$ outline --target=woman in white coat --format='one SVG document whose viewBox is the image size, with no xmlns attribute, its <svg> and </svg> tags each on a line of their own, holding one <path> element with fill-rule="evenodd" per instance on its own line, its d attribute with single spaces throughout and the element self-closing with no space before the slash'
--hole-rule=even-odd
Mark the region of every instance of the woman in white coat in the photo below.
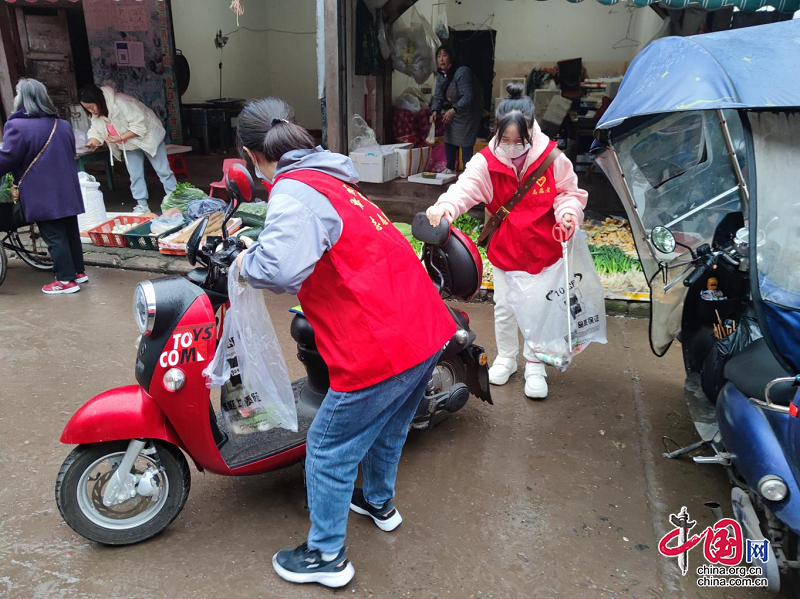
<svg viewBox="0 0 800 599">
<path fill-rule="evenodd" d="M 91 115 L 91 125 L 88 135 L 87 148 L 97 148 L 104 142 L 108 144 L 113 160 L 124 159 L 131 179 L 131 190 L 133 197 L 138 203 L 133 212 L 142 213 L 149 212 L 148 201 L 148 191 L 145 179 L 144 162 L 146 157 L 161 180 L 165 194 L 170 194 L 176 187 L 177 181 L 169 165 L 164 141 L 165 129 L 154 112 L 132 97 L 117 92 L 109 87 L 100 87 L 90 84 L 81 88 L 79 98 L 82 105 Z"/>
</svg>

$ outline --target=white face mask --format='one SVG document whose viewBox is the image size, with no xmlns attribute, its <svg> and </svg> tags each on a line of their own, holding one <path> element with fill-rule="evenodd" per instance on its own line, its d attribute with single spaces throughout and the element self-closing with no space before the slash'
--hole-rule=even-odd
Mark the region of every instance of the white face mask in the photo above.
<svg viewBox="0 0 800 599">
<path fill-rule="evenodd" d="M 274 183 L 273 182 L 274 176 L 273 178 L 269 178 L 261 172 L 257 164 L 255 162 L 254 164 L 254 168 L 256 176 L 260 179 L 270 184 Z"/>
<path fill-rule="evenodd" d="M 495 150 L 497 155 L 506 157 L 513 160 L 522 156 L 528 152 L 531 147 L 529 143 L 525 142 L 524 144 L 515 144 L 513 145 L 505 143 L 500 143 Z"/>
</svg>

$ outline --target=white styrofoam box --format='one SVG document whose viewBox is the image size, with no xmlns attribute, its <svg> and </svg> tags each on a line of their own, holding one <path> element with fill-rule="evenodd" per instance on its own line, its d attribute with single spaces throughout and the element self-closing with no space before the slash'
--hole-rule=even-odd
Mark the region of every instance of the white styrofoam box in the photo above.
<svg viewBox="0 0 800 599">
<path fill-rule="evenodd" d="M 420 173 L 424 171 L 427 165 L 430 155 L 430 147 L 424 147 L 422 148 L 403 148 L 397 150 L 398 160 L 398 176 L 402 178 L 406 178 L 412 175 Z"/>
<path fill-rule="evenodd" d="M 411 147 L 413 144 L 390 144 L 363 149 L 350 153 L 350 157 L 362 182 L 375 183 L 382 183 L 390 181 L 398 177 L 398 165 L 399 159 L 397 150 Z"/>
</svg>

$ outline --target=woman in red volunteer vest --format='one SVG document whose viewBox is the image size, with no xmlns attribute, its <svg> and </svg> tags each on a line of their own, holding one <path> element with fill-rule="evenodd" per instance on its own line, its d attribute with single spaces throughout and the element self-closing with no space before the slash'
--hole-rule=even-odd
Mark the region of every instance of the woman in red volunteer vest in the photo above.
<svg viewBox="0 0 800 599">
<path fill-rule="evenodd" d="M 561 258 L 561 245 L 552 238 L 553 225 L 560 223 L 573 227 L 581 225 L 588 194 L 579 187 L 571 162 L 562 154 L 546 169 L 519 203 L 509 212 L 490 242 L 488 256 L 494 271 L 495 327 L 498 355 L 489 371 L 490 382 L 495 385 L 504 385 L 516 371 L 519 350 L 518 327 L 512 310 L 507 301 L 508 285 L 505 272 L 522 270 L 535 275 Z M 483 203 L 492 215 L 512 198 L 520 186 L 545 160 L 555 145 L 540 129 L 534 118 L 534 105 L 520 84 L 510 84 L 507 88 L 510 97 L 499 104 L 496 114 L 496 132 L 489 145 L 468 163 L 464 172 L 426 213 L 434 226 L 444 217 L 450 222 L 476 205 Z M 525 343 L 525 395 L 530 398 L 546 398 L 548 391 L 545 368 Z"/>
<path fill-rule="evenodd" d="M 255 166 L 257 175 L 272 185 L 265 226 L 259 237 L 237 258 L 243 278 L 251 285 L 278 293 L 297 294 L 315 333 L 318 348 L 330 370 L 331 387 L 307 435 L 306 478 L 311 525 L 306 544 L 275 554 L 272 565 L 280 576 L 294 583 L 315 582 L 334 587 L 346 585 L 355 574 L 344 547 L 348 510 L 370 517 L 381 530 L 393 531 L 403 520 L 392 503 L 398 464 L 407 432 L 442 348 L 456 332 L 456 325 L 409 243 L 376 205 L 354 187 L 359 179 L 349 158 L 317 148 L 308 132 L 296 124 L 292 109 L 280 99 L 267 98 L 247 103 L 238 119 L 237 132 L 239 146 Z M 360 463 L 363 475 L 363 488 L 353 488 Z"/>
</svg>

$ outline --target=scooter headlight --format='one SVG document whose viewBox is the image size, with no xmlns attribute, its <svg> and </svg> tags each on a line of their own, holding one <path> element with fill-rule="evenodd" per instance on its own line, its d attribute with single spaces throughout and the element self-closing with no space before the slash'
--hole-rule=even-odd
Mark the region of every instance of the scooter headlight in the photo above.
<svg viewBox="0 0 800 599">
<path fill-rule="evenodd" d="M 766 475 L 758 482 L 758 489 L 761 496 L 770 501 L 781 501 L 787 497 L 789 491 L 788 487 L 784 481 L 779 476 L 773 475 Z"/>
<path fill-rule="evenodd" d="M 152 282 L 148 281 L 143 281 L 137 285 L 134 295 L 133 302 L 133 306 L 134 316 L 139 332 L 144 335 L 150 335 L 153 331 L 155 323 L 156 311 L 156 304 L 155 291 Z"/>
</svg>

